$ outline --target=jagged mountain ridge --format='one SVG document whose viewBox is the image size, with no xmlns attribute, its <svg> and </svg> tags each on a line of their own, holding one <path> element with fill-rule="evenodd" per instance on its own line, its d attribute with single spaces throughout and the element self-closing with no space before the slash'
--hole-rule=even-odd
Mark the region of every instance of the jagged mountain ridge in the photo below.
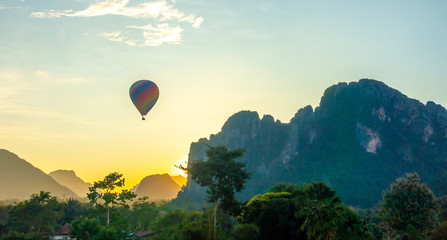
<svg viewBox="0 0 447 240">
<path fill-rule="evenodd" d="M 347 204 L 363 207 L 370 207 L 378 202 L 383 191 L 389 188 L 389 184 L 407 172 L 418 172 L 422 178 L 437 195 L 447 194 L 447 112 L 445 108 L 432 102 L 425 104 L 410 98 L 381 82 L 368 79 L 363 79 L 357 82 L 341 83 L 328 88 L 321 99 L 320 106 L 314 109 L 310 106 L 300 109 L 288 124 L 273 120 L 272 116 L 266 115 L 261 119 L 256 112 L 244 111 L 237 113 L 228 119 L 219 133 L 191 144 L 189 160 L 205 159 L 205 144 L 216 145 L 225 144 L 231 149 L 243 147 L 247 150 L 241 161 L 247 162 L 247 168 L 254 173 L 245 188 L 238 197 L 242 200 L 246 200 L 260 193 L 264 193 L 279 182 L 300 183 L 315 181 L 323 181 L 336 190 L 338 194 Z M 189 180 L 186 188 L 179 195 L 177 201 L 188 200 L 204 201 L 205 190 Z"/>
<path fill-rule="evenodd" d="M 48 191 L 54 196 L 56 196 L 62 199 L 69 198 L 79 198 L 76 194 L 68 188 L 59 184 L 58 182 L 48 175 L 23 159 L 20 158 L 15 154 L 0 148 L 0 200 L 13 199 L 22 200 L 29 199 L 30 196 L 41 191 Z"/>
<path fill-rule="evenodd" d="M 49 173 L 48 175 L 52 177 L 54 179 L 60 184 L 67 187 L 77 194 L 78 196 L 86 198 L 87 193 L 89 193 L 89 189 L 92 185 L 91 183 L 85 182 L 80 178 L 79 178 L 73 170 L 61 170 L 61 169 Z"/>
</svg>

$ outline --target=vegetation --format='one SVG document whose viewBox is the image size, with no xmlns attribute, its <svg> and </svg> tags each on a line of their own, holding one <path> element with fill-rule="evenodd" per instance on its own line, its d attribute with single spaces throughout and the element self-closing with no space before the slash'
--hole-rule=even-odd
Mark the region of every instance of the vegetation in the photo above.
<svg viewBox="0 0 447 240">
<path fill-rule="evenodd" d="M 240 192 L 244 187 L 244 185 L 250 174 L 244 169 L 246 163 L 237 162 L 235 159 L 242 156 L 245 150 L 243 149 L 237 149 L 233 151 L 229 151 L 227 147 L 221 145 L 216 147 L 208 146 L 206 153 L 208 159 L 207 161 L 201 160 L 194 161 L 189 164 L 187 168 L 181 167 L 183 169 L 188 172 L 192 180 L 196 181 L 199 185 L 209 187 L 208 194 L 208 201 L 214 204 L 213 220 L 213 228 L 214 230 L 213 239 L 216 239 L 216 231 L 217 211 L 220 204 L 223 211 L 230 214 L 237 215 L 239 211 L 239 204 L 236 199 L 235 192 Z"/>
<path fill-rule="evenodd" d="M 203 160 L 198 166 L 193 164 L 188 167 L 189 174 L 194 174 L 194 180 L 199 181 L 210 188 L 209 197 L 211 203 L 198 210 L 178 209 L 170 202 L 152 202 L 146 197 L 135 199 L 135 194 L 124 191 L 116 191 L 115 187 L 123 187 L 124 181 L 121 174 L 111 173 L 102 181 L 95 183 L 89 194 L 90 203 L 82 203 L 74 199 L 60 201 L 46 191 L 31 195 L 30 199 L 11 206 L 0 206 L 0 222 L 1 240 L 17 239 L 34 240 L 47 239 L 66 223 L 70 223 L 70 235 L 79 239 L 132 239 L 137 232 L 153 231 L 152 240 L 263 240 L 267 239 L 350 240 L 411 239 L 437 240 L 447 239 L 447 223 L 445 219 L 446 197 L 436 199 L 430 189 L 421 183 L 418 174 L 409 174 L 393 183 L 388 191 L 384 192 L 382 200 L 376 209 L 353 209 L 345 205 L 331 188 L 322 182 L 313 182 L 309 184 L 278 184 L 267 193 L 258 195 L 244 203 L 238 202 L 234 194 L 242 188 L 249 174 L 244 170 L 244 165 L 233 160 L 242 154 L 243 150 L 230 151 L 223 147 L 210 147 L 208 154 L 210 165 L 205 165 Z"/>
<path fill-rule="evenodd" d="M 107 214 L 107 226 L 111 225 L 110 224 L 110 211 L 115 210 L 117 206 L 121 206 L 128 207 L 126 200 L 127 201 L 131 200 L 137 196 L 133 193 L 126 190 L 121 191 L 121 193 L 115 191 L 115 188 L 122 187 L 124 186 L 125 180 L 120 173 L 114 172 L 106 176 L 103 181 L 94 182 L 93 186 L 89 188 L 90 193 L 87 194 L 91 204 L 95 206 L 99 211 L 106 210 Z M 97 201 L 101 199 L 103 201 Z"/>
<path fill-rule="evenodd" d="M 407 174 L 405 178 L 399 178 L 396 183 L 391 186 L 391 189 L 384 194 L 380 209 L 380 215 L 387 231 L 388 235 L 395 237 L 410 238 L 426 238 L 430 232 L 438 226 L 439 222 L 439 206 L 434 195 L 426 185 L 420 183 L 420 177 L 416 174 Z"/>
</svg>

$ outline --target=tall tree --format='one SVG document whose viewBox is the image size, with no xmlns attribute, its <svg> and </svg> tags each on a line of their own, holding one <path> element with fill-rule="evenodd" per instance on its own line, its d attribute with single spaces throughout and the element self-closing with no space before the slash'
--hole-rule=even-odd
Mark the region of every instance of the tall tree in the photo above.
<svg viewBox="0 0 447 240">
<path fill-rule="evenodd" d="M 125 183 L 125 179 L 121 177 L 124 175 L 115 172 L 107 175 L 102 181 L 94 182 L 93 186 L 89 188 L 89 192 L 87 196 L 92 204 L 98 208 L 105 208 L 107 213 L 107 227 L 110 223 L 110 210 L 115 208 L 119 206 L 123 206 L 128 207 L 127 201 L 131 200 L 137 196 L 133 193 L 127 190 L 123 190 L 120 192 L 114 189 L 118 188 L 123 187 Z M 97 201 L 101 199 L 103 201 Z"/>
<path fill-rule="evenodd" d="M 437 204 L 435 196 L 426 185 L 420 183 L 420 179 L 417 173 L 407 174 L 405 178 L 399 178 L 395 183 L 391 185 L 391 189 L 384 194 L 380 207 L 379 213 L 386 228 L 388 233 L 399 235 L 404 238 L 408 238 L 410 232 L 416 232 L 421 237 L 426 237 L 428 233 L 438 226 L 439 205 Z"/>
<path fill-rule="evenodd" d="M 180 166 L 181 169 L 186 170 L 191 177 L 192 180 L 196 181 L 199 185 L 209 187 L 208 194 L 208 201 L 214 203 L 214 210 L 213 215 L 214 219 L 213 224 L 214 228 L 213 239 L 216 239 L 216 220 L 218 208 L 220 204 L 223 211 L 231 214 L 235 214 L 241 208 L 235 197 L 235 192 L 239 192 L 243 189 L 247 179 L 249 178 L 250 174 L 247 170 L 245 170 L 246 163 L 236 161 L 235 159 L 241 157 L 245 151 L 245 149 L 237 149 L 230 152 L 227 147 L 222 145 L 217 147 L 209 146 L 206 152 L 208 159 L 207 161 L 201 160 L 192 161 L 186 168 Z"/>
<path fill-rule="evenodd" d="M 302 187 L 306 197 L 302 208 L 300 214 L 301 215 L 305 216 L 305 220 L 300 229 L 306 232 L 308 239 L 328 240 L 335 239 L 336 233 L 338 228 L 337 219 L 341 217 L 340 214 L 343 210 L 343 204 L 339 197 L 336 197 L 335 191 L 331 190 L 327 185 L 322 182 L 317 182 Z"/>
</svg>

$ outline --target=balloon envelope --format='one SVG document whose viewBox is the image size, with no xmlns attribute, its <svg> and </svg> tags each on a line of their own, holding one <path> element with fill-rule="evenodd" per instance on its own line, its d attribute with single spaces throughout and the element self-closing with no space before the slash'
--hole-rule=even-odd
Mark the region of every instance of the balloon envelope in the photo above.
<svg viewBox="0 0 447 240">
<path fill-rule="evenodd" d="M 145 115 L 150 111 L 157 101 L 159 96 L 159 90 L 157 86 L 154 82 L 147 80 L 140 80 L 131 85 L 129 91 L 130 97 L 135 106 L 143 117 Z"/>
</svg>

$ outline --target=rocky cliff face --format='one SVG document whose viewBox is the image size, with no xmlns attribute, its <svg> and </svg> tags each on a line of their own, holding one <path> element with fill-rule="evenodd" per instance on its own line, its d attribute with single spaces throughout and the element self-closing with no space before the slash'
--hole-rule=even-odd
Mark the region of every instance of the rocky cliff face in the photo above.
<svg viewBox="0 0 447 240">
<path fill-rule="evenodd" d="M 281 182 L 300 183 L 315 181 L 323 181 L 336 190 L 338 194 L 347 204 L 363 207 L 370 207 L 379 201 L 382 192 L 388 188 L 390 183 L 407 172 L 418 172 L 423 180 L 439 195 L 447 194 L 447 110 L 431 101 L 425 105 L 418 101 L 410 98 L 380 82 L 368 79 L 363 79 L 357 82 L 337 84 L 327 89 L 321 99 L 320 106 L 315 109 L 309 106 L 299 110 L 289 123 L 285 124 L 274 120 L 272 116 L 267 115 L 260 118 L 256 112 L 242 111 L 229 118 L 218 134 L 191 144 L 189 161 L 205 158 L 205 143 L 212 145 L 226 144 L 230 149 L 243 147 L 247 150 L 241 161 L 247 162 L 247 168 L 254 173 L 245 188 L 238 197 L 242 200 L 246 200 L 260 193 L 264 193 L 276 184 Z M 179 194 L 178 201 L 184 199 L 203 200 L 206 195 L 203 188 L 189 181 L 185 189 Z"/>
</svg>

